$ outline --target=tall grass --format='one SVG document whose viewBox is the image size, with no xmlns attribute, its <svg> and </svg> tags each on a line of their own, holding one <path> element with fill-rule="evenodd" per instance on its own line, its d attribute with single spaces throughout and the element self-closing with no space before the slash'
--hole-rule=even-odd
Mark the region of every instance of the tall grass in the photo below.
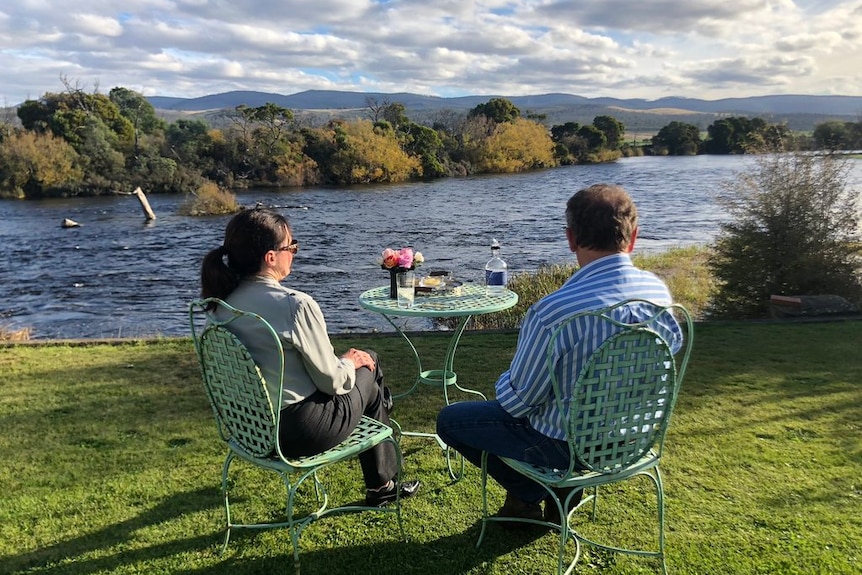
<svg viewBox="0 0 862 575">
<path fill-rule="evenodd" d="M 28 341 L 30 338 L 32 329 L 28 328 L 14 329 L 4 325 L 0 325 L 0 341 Z"/>
</svg>

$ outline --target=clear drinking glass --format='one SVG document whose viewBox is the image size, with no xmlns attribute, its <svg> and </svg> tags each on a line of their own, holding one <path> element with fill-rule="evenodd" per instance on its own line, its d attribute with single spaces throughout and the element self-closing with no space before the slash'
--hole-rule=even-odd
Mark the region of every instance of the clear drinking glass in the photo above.
<svg viewBox="0 0 862 575">
<path fill-rule="evenodd" d="M 396 273 L 397 291 L 397 297 L 398 307 L 406 309 L 413 307 L 415 292 L 415 273 L 412 271 L 406 271 Z"/>
</svg>

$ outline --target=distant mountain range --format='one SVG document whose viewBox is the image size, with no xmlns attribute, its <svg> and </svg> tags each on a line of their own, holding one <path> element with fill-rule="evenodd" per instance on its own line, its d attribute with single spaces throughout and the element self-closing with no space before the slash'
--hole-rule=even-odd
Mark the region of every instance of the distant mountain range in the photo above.
<svg viewBox="0 0 862 575">
<path fill-rule="evenodd" d="M 623 122 L 629 133 L 640 131 L 655 131 L 673 120 L 695 124 L 704 129 L 717 118 L 730 115 L 759 116 L 773 122 L 786 122 L 792 130 L 810 130 L 818 123 L 831 119 L 862 121 L 862 97 L 850 96 L 775 95 L 754 97 L 707 100 L 693 98 L 669 97 L 653 100 L 600 97 L 592 98 L 559 93 L 525 96 L 470 96 L 447 98 L 406 93 L 375 93 L 311 90 L 288 95 L 251 91 L 235 91 L 193 98 L 149 97 L 148 101 L 167 118 L 183 114 L 203 114 L 214 117 L 243 104 L 252 107 L 273 103 L 292 110 L 299 115 L 323 118 L 341 117 L 350 118 L 366 115 L 369 100 L 404 104 L 407 116 L 416 121 L 424 121 L 445 110 L 465 112 L 493 98 L 500 97 L 510 100 L 523 113 L 545 114 L 548 124 L 557 125 L 567 122 L 590 123 L 596 115 L 610 115 Z"/>
</svg>

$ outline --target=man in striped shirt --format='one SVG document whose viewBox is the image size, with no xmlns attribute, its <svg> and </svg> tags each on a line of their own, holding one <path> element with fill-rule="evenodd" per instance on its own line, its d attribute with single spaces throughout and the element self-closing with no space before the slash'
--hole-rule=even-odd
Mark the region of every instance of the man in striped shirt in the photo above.
<svg viewBox="0 0 862 575">
<path fill-rule="evenodd" d="M 488 473 L 507 490 L 507 499 L 499 515 L 543 519 L 541 504 L 546 495 L 544 488 L 501 462 L 498 455 L 559 469 L 569 465 L 569 449 L 566 442 L 564 416 L 557 408 L 546 362 L 546 351 L 554 330 L 563 320 L 580 312 L 599 309 L 633 298 L 648 300 L 658 305 L 671 305 L 672 298 L 665 284 L 653 274 L 634 267 L 629 257 L 637 236 L 637 210 L 626 192 L 618 186 L 598 184 L 581 190 L 569 199 L 566 208 L 566 236 L 571 250 L 576 256 L 579 268 L 560 289 L 543 298 L 530 307 L 522 324 L 514 357 L 508 370 L 502 373 L 495 385 L 496 400 L 460 402 L 443 408 L 437 418 L 437 432 L 441 439 L 475 465 L 480 467 L 482 451 L 489 451 Z M 612 334 L 611 329 L 586 320 L 573 326 L 575 374 L 601 343 Z M 682 344 L 681 331 L 674 319 L 668 314 L 656 328 L 676 352 Z M 651 306 L 639 304 L 621 307 L 614 318 L 627 323 L 641 321 L 651 317 Z M 556 519 L 556 505 L 546 505 L 544 516 L 546 520 Z M 517 523 L 502 523 L 504 527 Z"/>
</svg>

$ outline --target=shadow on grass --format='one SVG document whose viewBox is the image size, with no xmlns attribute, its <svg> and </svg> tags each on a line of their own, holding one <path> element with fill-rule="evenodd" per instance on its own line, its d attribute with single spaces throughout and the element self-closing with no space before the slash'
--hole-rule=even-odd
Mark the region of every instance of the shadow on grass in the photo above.
<svg viewBox="0 0 862 575">
<path fill-rule="evenodd" d="M 234 530 L 227 552 L 220 554 L 223 532 L 220 528 L 209 533 L 129 550 L 122 550 L 125 545 L 136 538 L 136 532 L 167 522 L 184 514 L 197 512 L 221 505 L 218 490 L 210 488 L 175 494 L 155 507 L 127 521 L 112 524 L 96 531 L 29 552 L 0 558 L 4 573 L 34 572 L 63 575 L 113 572 L 128 565 L 151 565 L 149 573 L 196 574 L 294 573 L 293 552 L 287 529 L 263 531 Z M 443 573 L 452 575 L 476 572 L 477 566 L 494 563 L 496 558 L 524 547 L 546 534 L 545 530 L 505 531 L 491 524 L 486 540 L 478 550 L 475 546 L 481 526 L 479 520 L 462 532 L 424 542 L 411 540 L 410 526 L 404 525 L 408 541 L 399 540 L 392 518 L 391 531 L 380 533 L 380 539 L 372 544 L 352 545 L 347 540 L 343 546 L 304 550 L 300 539 L 301 575 L 329 575 L 353 573 L 372 575 L 402 575 L 406 573 Z M 272 548 L 266 541 L 255 541 L 270 532 L 281 541 L 283 552 L 277 555 L 242 557 Z M 200 566 L 185 568 L 160 566 L 162 558 L 175 563 L 181 555 L 196 555 L 201 558 Z M 335 525 L 337 518 L 325 520 L 315 528 L 326 529 L 325 524 Z M 369 529 L 390 529 L 390 525 L 379 523 Z M 110 556 L 91 557 L 109 549 Z"/>
<path fill-rule="evenodd" d="M 372 544 L 352 545 L 347 542 L 342 547 L 303 551 L 300 540 L 301 575 L 327 575 L 361 573 L 369 575 L 402 575 L 410 573 L 436 573 L 450 575 L 483 572 L 476 569 L 485 564 L 489 570 L 498 557 L 525 547 L 548 532 L 540 529 L 530 529 L 523 531 L 504 531 L 497 526 L 491 525 L 482 546 L 477 549 L 476 545 L 482 522 L 477 521 L 464 531 L 424 542 L 411 540 L 409 530 L 405 525 L 407 541 L 398 540 L 394 531 Z M 237 547 L 229 548 L 219 563 L 195 569 L 177 571 L 177 575 L 256 573 L 294 573 L 293 556 L 288 534 L 285 532 L 279 536 L 287 537 L 283 553 L 276 556 L 242 558 L 237 556 Z M 238 546 L 254 545 L 255 535 L 247 535 L 230 544 Z"/>
<path fill-rule="evenodd" d="M 144 564 L 158 558 L 202 550 L 213 544 L 213 536 L 208 534 L 120 552 L 103 557 L 87 558 L 82 557 L 107 549 L 122 549 L 127 543 L 136 539 L 139 531 L 171 521 L 182 515 L 206 510 L 221 506 L 221 497 L 218 488 L 205 488 L 172 495 L 154 507 L 126 521 L 109 525 L 81 536 L 63 541 L 22 554 L 0 557 L 3 573 L 15 573 L 36 570 L 40 573 L 75 574 L 109 572 L 121 566 L 137 563 Z"/>
</svg>

